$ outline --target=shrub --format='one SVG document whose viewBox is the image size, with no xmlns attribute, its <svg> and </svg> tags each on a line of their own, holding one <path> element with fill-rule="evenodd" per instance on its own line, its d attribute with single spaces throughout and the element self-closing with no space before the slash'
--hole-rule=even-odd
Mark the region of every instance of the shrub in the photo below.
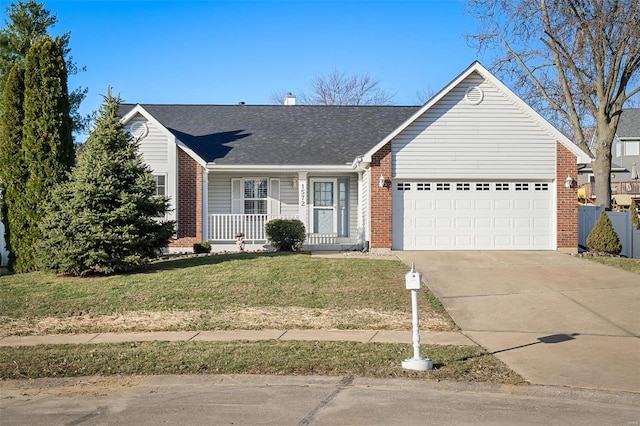
<svg viewBox="0 0 640 426">
<path fill-rule="evenodd" d="M 619 238 L 613 227 L 613 225 L 605 211 L 602 211 L 600 217 L 589 235 L 587 239 L 587 244 L 591 252 L 617 255 L 621 252 L 622 248 Z"/>
<path fill-rule="evenodd" d="M 201 241 L 193 244 L 193 249 L 194 253 L 198 254 L 205 253 L 210 253 L 211 249 L 211 244 L 207 241 Z"/>
<path fill-rule="evenodd" d="M 266 223 L 265 228 L 265 232 L 272 246 L 280 251 L 296 251 L 301 249 L 306 237 L 306 231 L 304 225 L 300 220 L 294 219 L 275 219 Z"/>
</svg>

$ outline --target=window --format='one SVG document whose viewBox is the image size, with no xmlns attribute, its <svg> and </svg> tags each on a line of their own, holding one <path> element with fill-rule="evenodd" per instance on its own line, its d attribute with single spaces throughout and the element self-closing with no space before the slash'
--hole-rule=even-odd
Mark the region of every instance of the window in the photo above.
<svg viewBox="0 0 640 426">
<path fill-rule="evenodd" d="M 489 191 L 490 189 L 490 184 L 488 183 L 476 183 L 476 191 Z"/>
<path fill-rule="evenodd" d="M 468 183 L 457 183 L 456 186 L 456 190 L 459 191 L 469 191 L 470 189 L 470 184 Z"/>
<path fill-rule="evenodd" d="M 153 175 L 153 179 L 155 184 L 155 196 L 164 196 L 167 194 L 166 189 L 166 176 L 164 175 Z"/>
<path fill-rule="evenodd" d="M 417 184 L 416 190 L 419 191 L 427 191 L 431 190 L 431 184 L 429 183 L 417 183 L 416 186 Z"/>
<path fill-rule="evenodd" d="M 450 191 L 451 187 L 451 184 L 449 183 L 437 183 L 436 186 L 436 190 L 439 191 Z"/>
<path fill-rule="evenodd" d="M 397 188 L 395 188 L 399 191 L 409 191 L 411 188 L 411 183 L 406 182 L 404 183 L 401 182 L 397 183 Z"/>
<path fill-rule="evenodd" d="M 255 179 L 253 180 L 243 180 L 243 187 L 244 209 L 245 214 L 267 214 L 267 179 Z"/>
<path fill-rule="evenodd" d="M 548 191 L 549 188 L 547 183 L 536 183 L 534 187 L 535 191 Z"/>
<path fill-rule="evenodd" d="M 509 189 L 509 183 L 496 183 L 495 186 L 495 190 L 498 191 L 508 191 Z"/>
<path fill-rule="evenodd" d="M 624 155 L 631 156 L 636 156 L 640 155 L 640 141 L 626 141 L 623 143 L 624 147 Z"/>
<path fill-rule="evenodd" d="M 528 191 L 529 189 L 529 184 L 527 183 L 516 183 L 515 186 L 515 190 L 518 191 Z"/>
</svg>

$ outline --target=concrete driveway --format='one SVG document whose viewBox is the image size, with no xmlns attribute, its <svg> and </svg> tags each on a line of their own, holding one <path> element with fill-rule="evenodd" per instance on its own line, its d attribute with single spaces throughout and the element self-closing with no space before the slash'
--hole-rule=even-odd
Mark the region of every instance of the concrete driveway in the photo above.
<svg viewBox="0 0 640 426">
<path fill-rule="evenodd" d="M 406 264 L 415 263 L 417 270 L 423 274 L 423 280 L 440 300 L 465 335 L 484 347 L 533 384 L 554 385 L 640 392 L 640 276 L 580 258 L 556 252 L 535 251 L 519 252 L 485 251 L 415 252 L 393 252 Z"/>
</svg>

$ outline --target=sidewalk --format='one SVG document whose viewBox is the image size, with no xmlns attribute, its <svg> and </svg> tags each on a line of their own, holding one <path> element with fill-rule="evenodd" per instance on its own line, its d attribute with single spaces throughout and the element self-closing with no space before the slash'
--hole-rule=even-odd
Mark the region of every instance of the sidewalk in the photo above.
<svg viewBox="0 0 640 426">
<path fill-rule="evenodd" d="M 401 343 L 412 344 L 412 332 L 408 331 L 345 330 L 235 330 L 231 331 L 186 331 L 164 332 L 118 333 L 102 333 L 68 334 L 36 336 L 7 336 L 0 339 L 0 347 L 46 345 L 116 343 L 138 341 L 247 341 L 270 340 L 290 341 L 294 340 L 311 341 L 351 341 L 365 343 Z M 421 344 L 430 345 L 446 345 L 471 346 L 476 344 L 461 333 L 453 332 L 420 332 Z"/>
</svg>

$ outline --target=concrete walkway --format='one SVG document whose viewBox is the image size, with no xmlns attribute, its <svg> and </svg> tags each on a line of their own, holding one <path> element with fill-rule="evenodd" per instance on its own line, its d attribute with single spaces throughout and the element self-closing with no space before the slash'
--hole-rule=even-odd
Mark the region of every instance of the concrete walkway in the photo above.
<svg viewBox="0 0 640 426">
<path fill-rule="evenodd" d="M 423 279 L 442 303 L 464 334 L 493 353 L 511 368 L 533 384 L 566 386 L 640 392 L 640 276 L 577 257 L 555 252 L 501 252 L 464 251 L 460 252 L 394 252 L 405 264 L 415 263 L 417 270 L 423 273 Z"/>
<path fill-rule="evenodd" d="M 345 330 L 236 330 L 232 331 L 188 331 L 166 332 L 120 333 L 98 333 L 31 336 L 8 336 L 0 339 L 0 347 L 17 346 L 31 346 L 45 344 L 82 344 L 115 343 L 135 341 L 239 341 L 276 340 L 285 341 L 289 340 L 316 341 L 352 341 L 364 343 L 412 343 L 412 332 L 408 331 Z M 456 345 L 463 346 L 476 345 L 472 340 L 460 333 L 452 332 L 420 332 L 421 343 L 428 345 Z"/>
</svg>

